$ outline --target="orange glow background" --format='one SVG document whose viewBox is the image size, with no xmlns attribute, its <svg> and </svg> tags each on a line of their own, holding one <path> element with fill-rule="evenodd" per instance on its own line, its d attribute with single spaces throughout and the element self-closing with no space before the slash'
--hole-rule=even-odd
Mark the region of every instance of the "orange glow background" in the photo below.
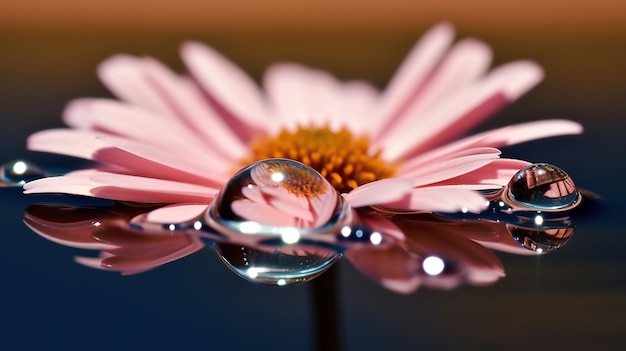
<svg viewBox="0 0 626 351">
<path fill-rule="evenodd" d="M 487 28 L 540 32 L 548 29 L 559 31 L 617 30 L 626 28 L 626 3 L 621 0 L 552 0 L 548 1 L 534 0 L 521 1 L 463 0 L 420 1 L 406 0 L 365 1 L 353 0 L 334 1 L 330 0 L 303 1 L 273 0 L 256 1 L 252 0 L 211 1 L 207 0 L 182 0 L 163 2 L 144 0 L 83 1 L 75 0 L 31 0 L 27 1 L 5 1 L 0 12 L 0 22 L 9 26 L 37 28 L 52 27 L 130 28 L 180 30 L 235 30 L 263 28 L 305 30 L 354 30 L 358 29 L 399 30 L 411 29 L 423 23 L 447 19 L 461 26 L 475 26 Z"/>
<path fill-rule="evenodd" d="M 494 48 L 494 64 L 520 59 L 533 59 L 547 70 L 546 80 L 507 111 L 506 118 L 494 118 L 484 128 L 524 121 L 555 117 L 569 118 L 584 122 L 589 120 L 610 126 L 620 123 L 626 109 L 626 2 L 619 0 L 561 0 L 539 1 L 444 0 L 438 1 L 389 0 L 370 2 L 351 0 L 338 1 L 236 0 L 225 2 L 194 0 L 158 2 L 139 0 L 82 1 L 74 0 L 4 1 L 0 16 L 0 118 L 24 121 L 0 132 L 0 139 L 21 143 L 30 134 L 40 129 L 61 126 L 60 115 L 65 103 L 73 98 L 85 96 L 105 96 L 109 94 L 96 79 L 95 68 L 100 61 L 116 53 L 125 53 L 154 56 L 179 71 L 184 70 L 176 51 L 184 40 L 199 40 L 217 48 L 257 79 L 268 65 L 276 61 L 297 61 L 331 71 L 342 78 L 364 78 L 383 88 L 408 50 L 424 31 L 439 21 L 450 21 L 457 27 L 459 37 L 476 36 Z"/>
</svg>

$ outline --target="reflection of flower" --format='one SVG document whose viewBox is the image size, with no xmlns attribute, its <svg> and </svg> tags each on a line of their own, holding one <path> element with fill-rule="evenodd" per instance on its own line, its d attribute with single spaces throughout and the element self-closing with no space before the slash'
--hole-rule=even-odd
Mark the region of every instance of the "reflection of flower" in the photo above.
<svg viewBox="0 0 626 351">
<path fill-rule="evenodd" d="M 252 221 L 267 226 L 303 228 L 317 228 L 326 224 L 333 213 L 338 196 L 336 191 L 326 184 L 323 178 L 313 172 L 304 173 L 305 169 L 285 166 L 280 163 L 262 162 L 251 166 L 250 173 L 251 183 L 241 188 L 242 199 L 234 199 L 231 203 L 227 204 L 235 214 L 247 221 Z"/>
<path fill-rule="evenodd" d="M 32 206 L 28 208 L 24 219 L 27 225 L 44 238 L 67 246 L 101 251 L 99 258 L 77 257 L 75 261 L 90 267 L 118 271 L 124 274 L 139 273 L 192 254 L 204 246 L 199 237 L 204 235 L 229 266 L 239 268 L 241 276 L 256 281 L 256 277 L 241 273 L 251 266 L 262 272 L 261 268 L 247 265 L 260 255 L 262 262 L 271 268 L 292 273 L 305 281 L 320 274 L 324 270 L 313 270 L 308 265 L 319 262 L 333 262 L 339 255 L 328 240 L 317 243 L 313 240 L 292 245 L 273 244 L 258 237 L 242 235 L 210 236 L 191 230 L 168 230 L 160 226 L 137 228 L 135 220 L 151 209 L 119 205 L 109 208 L 79 208 L 63 206 Z M 452 289 L 462 284 L 489 285 L 504 277 L 504 268 L 496 255 L 481 244 L 486 242 L 495 249 L 518 254 L 538 254 L 522 247 L 511 238 L 510 226 L 500 222 L 476 221 L 447 221 L 428 214 L 414 215 L 399 215 L 388 218 L 373 213 L 361 213 L 360 219 L 368 227 L 384 228 L 386 238 L 380 245 L 356 244 L 346 249 L 345 256 L 360 271 L 386 288 L 401 293 L 410 293 L 422 286 L 441 289 Z M 132 218 L 135 225 L 128 226 Z M 341 245 L 340 239 L 334 243 Z"/>
<path fill-rule="evenodd" d="M 361 249 L 349 251 L 346 255 L 353 265 L 365 274 L 390 290 L 403 293 L 413 292 L 420 286 L 444 289 L 450 289 L 465 283 L 472 285 L 489 285 L 504 277 L 504 268 L 496 255 L 488 249 L 466 237 L 464 228 L 474 226 L 470 223 L 442 221 L 430 215 L 393 216 L 387 225 L 395 226 L 397 232 L 404 233 L 405 237 L 404 241 L 397 241 L 382 247 L 365 247 Z M 486 223 L 477 222 L 476 226 L 484 226 L 492 230 L 497 227 L 501 227 L 499 231 L 506 232 L 505 223 Z M 441 262 L 441 269 L 434 272 L 428 267 L 432 259 Z"/>
<path fill-rule="evenodd" d="M 194 253 L 204 246 L 197 237 L 185 235 L 172 235 L 148 233 L 129 228 L 129 221 L 133 215 L 146 211 L 146 209 L 121 206 L 103 209 L 99 209 L 47 206 L 30 206 L 25 213 L 24 222 L 35 232 L 47 239 L 60 244 L 76 248 L 97 250 L 101 251 L 99 257 L 75 257 L 76 262 L 89 267 L 117 271 L 123 274 L 134 274 L 146 271 Z"/>
<path fill-rule="evenodd" d="M 197 215 L 197 204 L 208 205 L 236 168 L 256 160 L 274 157 L 294 158 L 316 169 L 355 207 L 379 204 L 402 210 L 451 211 L 484 209 L 484 199 L 472 190 L 502 186 L 526 162 L 499 158 L 497 147 L 549 136 L 581 132 L 581 127 L 576 123 L 554 120 L 510 126 L 446 144 L 503 106 L 519 97 L 541 80 L 543 71 L 533 62 L 520 61 L 507 64 L 488 72 L 491 52 L 483 43 L 468 38 L 450 48 L 454 33 L 449 25 L 442 24 L 429 31 L 410 53 L 383 93 L 364 82 L 341 82 L 326 73 L 294 64 L 282 64 L 271 67 L 264 78 L 264 90 L 260 91 L 242 71 L 212 49 L 197 43 L 184 44 L 182 57 L 191 73 L 190 77 L 176 75 L 154 59 L 119 55 L 105 61 L 99 68 L 100 79 L 122 100 L 82 99 L 72 102 L 65 111 L 64 119 L 73 129 L 51 130 L 35 134 L 29 138 L 29 149 L 70 155 L 98 161 L 105 166 L 31 182 L 24 187 L 27 193 L 55 192 L 93 196 L 117 200 L 177 204 L 152 215 L 150 220 L 185 220 L 183 204 L 195 204 L 187 218 Z"/>
<path fill-rule="evenodd" d="M 290 193 L 282 187 L 255 186 L 242 188 L 242 194 L 247 198 L 233 201 L 231 205 L 233 211 L 238 215 L 247 220 L 257 222 L 264 225 L 273 226 L 304 228 L 315 228 L 325 224 L 330 216 L 333 207 L 327 205 L 336 202 L 336 197 L 334 193 L 327 194 L 335 197 L 325 196 L 322 198 L 315 198 L 311 199 L 300 197 Z"/>
</svg>

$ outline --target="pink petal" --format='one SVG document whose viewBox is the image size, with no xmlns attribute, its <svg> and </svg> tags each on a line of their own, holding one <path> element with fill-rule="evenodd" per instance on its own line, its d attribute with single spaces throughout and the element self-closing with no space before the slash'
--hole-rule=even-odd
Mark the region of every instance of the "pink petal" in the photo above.
<svg viewBox="0 0 626 351">
<path fill-rule="evenodd" d="M 308 126 L 314 121 L 316 125 L 323 125 L 329 121 L 331 117 L 338 118 L 333 97 L 339 92 L 338 84 L 331 75 L 323 71 L 310 69 L 296 64 L 275 64 L 267 70 L 263 81 L 264 87 L 280 121 L 279 125 L 289 129 L 294 129 L 300 126 Z"/>
<path fill-rule="evenodd" d="M 245 145 L 239 140 L 237 136 L 210 105 L 196 85 L 186 79 L 179 77 L 158 61 L 147 58 L 139 59 L 131 57 L 118 58 L 105 62 L 101 67 L 101 71 L 106 77 L 119 79 L 116 86 L 118 90 L 125 89 L 124 84 L 128 78 L 131 86 L 136 85 L 136 89 L 125 93 L 126 100 L 167 117 L 173 121 L 180 124 L 195 135 L 205 145 L 204 149 L 218 150 L 225 158 L 242 158 L 247 152 Z M 146 101 L 134 95 L 143 91 L 150 96 L 150 101 Z M 219 135 L 219 140 L 213 137 Z"/>
<path fill-rule="evenodd" d="M 412 180 L 404 178 L 392 178 L 390 179 L 385 179 L 369 183 L 358 187 L 349 193 L 345 195 L 345 200 L 354 208 L 396 201 L 402 198 L 406 195 L 411 192 L 414 185 Z"/>
<path fill-rule="evenodd" d="M 29 136 L 27 140 L 27 146 L 29 150 L 54 153 L 92 160 L 92 156 L 99 150 L 110 146 L 96 138 L 96 134 L 90 132 L 67 129 L 50 129 L 35 133 Z"/>
<path fill-rule="evenodd" d="M 28 149 L 61 154 L 88 159 L 124 168 L 142 176 L 174 180 L 220 187 L 227 179 L 227 175 L 211 168 L 211 165 L 203 164 L 185 154 L 173 155 L 166 151 L 157 149 L 152 146 L 116 137 L 83 131 L 64 129 L 53 129 L 44 131 L 31 135 L 28 140 Z"/>
<path fill-rule="evenodd" d="M 90 175 L 81 175 L 70 175 L 54 177 L 49 177 L 33 181 L 25 184 L 23 188 L 25 194 L 50 193 L 59 193 L 93 197 L 94 195 L 91 190 L 103 185 L 90 180 Z"/>
<path fill-rule="evenodd" d="M 499 157 L 500 151 L 494 148 L 480 148 L 472 150 L 480 153 L 457 157 L 452 159 L 442 160 L 439 162 L 432 162 L 427 165 L 419 168 L 415 168 L 406 173 L 402 173 L 402 177 L 409 177 L 414 180 L 414 186 L 418 186 L 440 182 L 444 181 L 448 179 L 457 177 L 483 167 Z"/>
<path fill-rule="evenodd" d="M 483 43 L 473 39 L 465 39 L 454 46 L 439 65 L 432 72 L 421 88 L 420 93 L 410 100 L 394 122 L 395 129 L 399 125 L 412 125 L 420 122 L 417 120 L 427 120 L 429 111 L 441 104 L 448 104 L 449 98 L 458 92 L 465 89 L 479 79 L 487 70 L 491 61 L 491 49 Z M 431 122 L 420 123 L 420 128 L 426 128 Z M 393 126 L 388 130 L 393 131 Z"/>
<path fill-rule="evenodd" d="M 343 84 L 343 91 L 340 97 L 342 103 L 340 107 L 340 114 L 345 124 L 354 135 L 368 135 L 372 134 L 370 123 L 363 123 L 364 117 L 371 115 L 378 103 L 379 91 L 369 83 L 360 81 L 351 81 Z"/>
<path fill-rule="evenodd" d="M 487 187 L 483 187 L 483 189 L 505 186 L 515 174 L 515 173 L 529 164 L 527 161 L 508 159 L 497 159 L 480 168 L 457 177 L 448 179 L 438 184 L 439 185 L 446 185 L 481 184 L 490 185 Z"/>
<path fill-rule="evenodd" d="M 430 153 L 427 153 L 409 160 L 401 164 L 398 174 L 411 174 L 424 168 L 428 168 L 432 165 L 441 163 L 452 159 L 461 158 L 467 156 L 474 155 L 495 154 L 499 155 L 501 153 L 498 149 L 491 147 L 468 147 L 466 148 L 462 148 L 449 150 L 449 152 L 443 152 L 437 155 L 440 157 L 429 157 Z M 441 149 L 444 147 L 436 149 L 437 150 Z"/>
<path fill-rule="evenodd" d="M 362 117 L 371 111 L 377 96 L 376 90 L 369 84 L 362 82 L 354 82 L 342 83 L 327 72 L 308 68 L 297 64 L 275 64 L 268 69 L 264 78 L 264 87 L 281 123 L 274 126 L 294 129 L 300 126 L 314 125 L 318 126 L 327 125 L 336 130 L 346 126 L 352 131 L 358 133 L 363 129 Z"/>
<path fill-rule="evenodd" d="M 434 27 L 424 35 L 413 48 L 395 74 L 382 95 L 378 107 L 369 123 L 371 123 L 371 132 L 379 134 L 373 134 L 374 139 L 387 132 L 387 128 L 393 124 L 401 111 L 411 99 L 417 95 L 429 74 L 435 67 L 450 45 L 454 37 L 454 31 L 451 25 L 443 23 Z"/>
<path fill-rule="evenodd" d="M 452 139 L 484 119 L 537 84 L 543 76 L 543 72 L 539 66 L 530 62 L 514 62 L 501 67 L 493 71 L 484 79 L 454 93 L 446 99 L 445 104 L 438 104 L 427 111 L 416 111 L 420 113 L 399 122 L 378 142 L 385 146 L 384 155 L 391 160 L 404 159 L 418 154 Z"/>
<path fill-rule="evenodd" d="M 203 204 L 177 204 L 165 206 L 149 212 L 147 216 L 147 220 L 154 223 L 168 224 L 173 223 L 184 223 L 198 218 L 206 212 L 209 206 L 205 203 Z"/>
<path fill-rule="evenodd" d="M 484 210 L 487 206 L 487 200 L 481 195 L 474 191 L 451 186 L 433 186 L 431 187 L 417 188 L 400 200 L 381 204 L 382 206 L 403 211 L 421 211 L 444 212 L 458 212 L 462 211 L 478 213 Z"/>
<path fill-rule="evenodd" d="M 142 62 L 146 60 L 133 57 L 129 55 L 116 55 L 101 63 L 98 69 L 98 74 L 101 80 L 107 87 L 111 91 L 119 98 L 126 101 L 156 112 L 168 111 L 166 103 L 157 92 L 154 86 L 150 84 L 147 78 L 144 74 Z"/>
<path fill-rule="evenodd" d="M 579 134 L 583 132 L 583 127 L 578 123 L 569 120 L 544 120 L 513 125 L 482 133 L 473 137 L 482 145 L 488 144 L 496 147 L 512 145 L 532 140 L 555 136 L 573 134 Z"/>
<path fill-rule="evenodd" d="M 238 133 L 242 140 L 247 141 L 257 133 L 266 131 L 269 118 L 265 100 L 256 84 L 237 66 L 213 49 L 199 43 L 190 42 L 183 45 L 181 55 L 185 63 L 195 78 L 211 97 L 215 99 L 214 103 L 226 110 L 220 112 L 234 131 Z"/>
<path fill-rule="evenodd" d="M 127 200 L 130 201 L 157 202 L 194 202 L 193 199 L 198 203 L 210 203 L 218 192 L 218 189 L 214 188 L 172 181 L 134 176 L 105 173 L 94 175 L 89 178 L 93 181 L 123 191 L 128 191 L 128 197 L 148 195 L 147 199 L 139 200 Z M 179 196 L 182 199 L 172 201 L 152 199 L 152 197 L 175 198 Z"/>
<path fill-rule="evenodd" d="M 28 194 L 41 193 L 60 193 L 105 198 L 114 200 L 156 203 L 174 203 L 181 202 L 210 203 L 216 194 L 216 189 L 184 183 L 141 177 L 100 172 L 95 172 L 91 174 L 87 173 L 45 178 L 24 184 L 24 193 Z"/>
<path fill-rule="evenodd" d="M 136 165 L 131 162 L 121 163 L 125 160 L 124 155 L 117 150 L 101 150 L 95 160 L 111 160 L 106 163 L 116 164 L 134 170 L 141 174 L 153 174 L 157 177 L 161 177 L 161 171 L 163 175 L 162 177 L 168 179 L 173 177 L 169 174 L 184 173 L 184 175 L 177 175 L 177 177 L 192 179 L 195 177 L 204 179 L 203 185 L 209 180 L 213 186 L 220 186 L 227 181 L 228 176 L 224 171 L 224 167 L 217 169 L 213 168 L 214 164 L 208 164 L 183 153 L 179 153 L 175 150 L 155 148 L 149 145 L 144 144 L 121 138 L 110 136 L 97 136 L 101 140 L 112 146 L 129 154 L 128 160 L 137 159 L 133 162 L 143 162 Z M 152 164 L 153 170 L 148 169 L 142 164 Z M 107 155 L 106 151 L 110 152 L 113 155 Z"/>
<path fill-rule="evenodd" d="M 167 147 L 193 154 L 197 157 L 203 158 L 211 154 L 211 149 L 207 150 L 206 146 L 182 124 L 176 122 L 180 120 L 165 118 L 155 113 L 139 108 L 135 105 L 131 105 L 108 99 L 86 99 L 75 100 L 68 104 L 64 112 L 64 119 L 67 124 L 74 127 L 106 132 L 114 135 L 126 137 L 157 146 L 167 145 Z M 217 160 L 223 161 L 219 157 Z"/>
<path fill-rule="evenodd" d="M 404 167 L 411 168 L 431 162 L 435 162 L 472 148 L 489 147 L 501 147 L 520 143 L 537 139 L 555 136 L 571 134 L 580 134 L 583 130 L 582 126 L 578 123 L 566 120 L 542 120 L 540 121 L 530 122 L 508 126 L 485 132 L 455 141 L 419 155 L 407 161 Z"/>
</svg>

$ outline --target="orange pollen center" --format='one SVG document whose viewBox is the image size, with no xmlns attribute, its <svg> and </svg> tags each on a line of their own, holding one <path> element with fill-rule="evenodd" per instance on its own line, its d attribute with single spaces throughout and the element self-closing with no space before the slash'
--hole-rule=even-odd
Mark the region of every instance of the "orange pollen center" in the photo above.
<svg viewBox="0 0 626 351">
<path fill-rule="evenodd" d="M 339 193 L 346 193 L 364 184 L 377 180 L 392 177 L 397 167 L 380 158 L 381 150 L 371 152 L 369 145 L 369 140 L 365 137 L 355 137 L 345 127 L 338 131 L 333 131 L 327 127 L 300 127 L 294 131 L 288 131 L 284 129 L 277 135 L 254 139 L 249 146 L 252 155 L 241 163 L 248 164 L 270 158 L 286 158 L 301 162 L 318 171 Z"/>
</svg>

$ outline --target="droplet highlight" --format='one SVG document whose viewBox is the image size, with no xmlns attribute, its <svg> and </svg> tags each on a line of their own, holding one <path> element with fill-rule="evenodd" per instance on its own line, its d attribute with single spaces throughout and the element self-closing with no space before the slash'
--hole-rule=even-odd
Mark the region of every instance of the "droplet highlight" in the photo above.
<svg viewBox="0 0 626 351">
<path fill-rule="evenodd" d="M 31 162 L 23 160 L 17 160 L 8 162 L 0 166 L 0 186 L 22 186 L 28 182 L 34 180 L 48 176 L 48 173 L 40 167 Z"/>
<path fill-rule="evenodd" d="M 502 200 L 514 207 L 521 207 L 532 210 L 553 211 L 561 211 L 570 209 L 576 207 L 581 201 L 582 197 L 570 176 L 560 168 L 546 163 L 538 163 L 527 166 L 516 173 L 512 178 L 504 190 L 502 196 Z"/>
<path fill-rule="evenodd" d="M 283 246 L 278 248 L 266 247 L 253 247 L 230 243 L 218 243 L 215 248 L 223 262 L 234 272 L 241 277 L 252 282 L 267 285 L 285 286 L 305 282 L 315 278 L 331 267 L 333 263 L 342 256 L 330 249 L 316 247 L 296 246 Z"/>
</svg>

